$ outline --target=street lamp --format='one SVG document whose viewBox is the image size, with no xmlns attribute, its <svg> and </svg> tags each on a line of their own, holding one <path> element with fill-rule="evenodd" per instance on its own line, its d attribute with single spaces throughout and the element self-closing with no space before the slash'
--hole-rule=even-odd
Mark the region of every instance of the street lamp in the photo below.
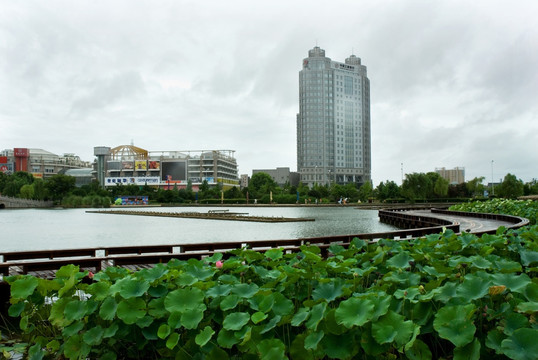
<svg viewBox="0 0 538 360">
<path fill-rule="evenodd" d="M 492 196 L 494 196 L 494 185 L 493 170 L 493 166 L 494 160 L 491 160 L 491 166 L 492 182 Z"/>
</svg>

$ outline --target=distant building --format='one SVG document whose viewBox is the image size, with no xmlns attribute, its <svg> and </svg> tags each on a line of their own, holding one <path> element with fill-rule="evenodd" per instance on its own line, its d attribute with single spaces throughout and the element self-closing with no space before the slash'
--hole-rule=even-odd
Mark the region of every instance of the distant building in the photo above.
<svg viewBox="0 0 538 360">
<path fill-rule="evenodd" d="M 42 149 L 25 148 L 4 149 L 0 154 L 0 171 L 8 174 L 17 171 L 23 171 L 31 173 L 36 178 L 41 178 L 46 179 L 57 174 L 62 174 L 71 169 L 91 169 L 91 163 L 80 159 L 80 157 L 71 153 L 65 154 L 61 156 Z"/>
<path fill-rule="evenodd" d="M 290 172 L 290 168 L 286 167 L 278 167 L 275 169 L 256 169 L 252 171 L 253 175 L 257 173 L 266 173 L 280 186 L 284 186 L 287 182 L 291 185 L 297 186 L 299 182 L 299 173 Z"/>
<path fill-rule="evenodd" d="M 237 164 L 233 150 L 198 150 L 176 151 L 148 151 L 132 145 L 122 145 L 114 148 L 102 147 L 94 147 L 94 154 L 97 158 L 94 171 L 101 184 L 106 187 L 120 185 L 127 185 L 131 184 L 156 186 L 167 189 L 178 188 L 185 188 L 190 182 L 195 192 L 205 180 L 209 186 L 221 185 L 225 190 L 232 187 L 239 187 Z"/>
<path fill-rule="evenodd" d="M 447 169 L 443 167 L 441 168 L 436 168 L 435 171 L 437 173 L 443 178 L 447 180 L 451 185 L 461 184 L 465 182 L 465 169 L 462 167 L 457 167 L 453 169 Z"/>
<path fill-rule="evenodd" d="M 240 187 L 242 188 L 244 188 L 248 187 L 249 183 L 249 178 L 248 174 L 241 174 L 240 177 Z"/>
<path fill-rule="evenodd" d="M 370 123 L 370 84 L 367 74 L 367 67 L 361 64 L 361 59 L 352 54 L 344 63 L 333 61 L 325 55 L 325 51 L 316 46 L 308 52 L 308 57 L 302 60 L 302 69 L 299 73 L 299 112 L 297 116 L 297 166 L 301 182 L 308 185 L 336 183 L 340 184 L 355 183 L 360 185 L 371 181 L 371 146 Z"/>
</svg>

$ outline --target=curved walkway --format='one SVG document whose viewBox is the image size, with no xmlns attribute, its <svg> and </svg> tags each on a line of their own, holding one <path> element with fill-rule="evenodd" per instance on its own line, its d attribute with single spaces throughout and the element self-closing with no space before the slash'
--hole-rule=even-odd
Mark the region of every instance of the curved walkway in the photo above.
<svg viewBox="0 0 538 360">
<path fill-rule="evenodd" d="M 431 208 L 430 210 L 411 210 L 404 212 L 413 215 L 433 217 L 459 223 L 461 232 L 474 233 L 481 233 L 495 231 L 500 227 L 503 226 L 508 228 L 513 226 L 515 222 L 510 222 L 505 220 L 489 219 L 478 217 L 474 217 L 459 215 L 455 213 L 448 214 L 444 213 L 442 214 L 434 212 L 433 213 Z"/>
</svg>

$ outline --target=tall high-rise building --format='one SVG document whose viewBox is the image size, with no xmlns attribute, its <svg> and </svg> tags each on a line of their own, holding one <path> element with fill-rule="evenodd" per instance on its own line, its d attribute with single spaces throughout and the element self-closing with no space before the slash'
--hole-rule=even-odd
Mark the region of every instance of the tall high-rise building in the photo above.
<svg viewBox="0 0 538 360">
<path fill-rule="evenodd" d="M 303 183 L 310 186 L 314 184 L 351 183 L 363 184 L 371 180 L 370 102 L 370 88 L 366 66 L 361 65 L 361 59 L 352 54 L 344 63 L 333 61 L 325 55 L 325 51 L 317 46 L 308 52 L 308 57 L 304 59 L 302 69 L 299 73 L 299 112 L 297 116 L 297 168 Z"/>
</svg>

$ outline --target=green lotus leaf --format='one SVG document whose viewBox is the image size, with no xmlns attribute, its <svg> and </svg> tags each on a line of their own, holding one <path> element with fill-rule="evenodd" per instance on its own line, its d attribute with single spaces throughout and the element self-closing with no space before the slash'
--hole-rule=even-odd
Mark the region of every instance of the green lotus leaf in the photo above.
<svg viewBox="0 0 538 360">
<path fill-rule="evenodd" d="M 152 286 L 147 291 L 149 295 L 155 298 L 164 298 L 165 296 L 168 292 L 168 288 L 164 285 L 160 284 L 162 285 Z"/>
<path fill-rule="evenodd" d="M 200 346 L 201 347 L 208 343 L 211 338 L 214 334 L 215 332 L 210 326 L 206 326 L 197 336 L 196 334 L 195 340 L 196 344 Z"/>
<path fill-rule="evenodd" d="M 205 304 L 200 304 L 199 308 L 194 309 L 190 309 L 190 310 L 181 314 L 181 325 L 187 329 L 195 329 L 203 318 L 206 308 Z"/>
<path fill-rule="evenodd" d="M 435 300 L 440 301 L 444 303 L 446 303 L 454 297 L 456 296 L 457 292 L 457 284 L 453 282 L 447 282 L 446 284 L 441 287 L 437 288 L 434 292 L 435 293 L 434 298 Z"/>
<path fill-rule="evenodd" d="M 327 306 L 327 303 L 320 303 L 313 306 L 310 312 L 310 316 L 307 322 L 306 323 L 306 327 L 311 330 L 316 331 L 317 327 L 319 323 L 324 317 Z"/>
<path fill-rule="evenodd" d="M 154 317 L 153 316 L 145 315 L 144 317 L 138 320 L 137 319 L 136 325 L 140 328 L 144 328 L 149 326 L 154 321 Z"/>
<path fill-rule="evenodd" d="M 221 329 L 217 337 L 217 342 L 221 347 L 231 349 L 235 344 L 239 343 L 239 339 L 238 339 L 234 336 L 234 332 L 225 329 Z"/>
<path fill-rule="evenodd" d="M 476 328 L 472 320 L 473 313 L 475 312 L 476 308 L 472 303 L 468 305 L 446 306 L 438 310 L 433 323 L 434 329 L 438 332 L 440 337 L 448 340 L 458 347 L 464 346 L 470 343 L 474 338 Z"/>
<path fill-rule="evenodd" d="M 168 338 L 166 342 L 166 347 L 171 350 L 176 346 L 179 341 L 179 334 L 175 332 L 173 332 Z"/>
<path fill-rule="evenodd" d="M 203 292 L 197 288 L 190 289 L 178 289 L 173 291 L 168 294 L 165 298 L 164 304 L 167 311 L 172 312 L 179 312 L 183 313 L 191 309 L 195 309 L 203 302 L 205 297 Z"/>
<path fill-rule="evenodd" d="M 79 333 L 84 327 L 84 325 L 85 325 L 83 321 L 77 321 L 66 327 L 62 330 L 62 336 L 66 337 L 67 338 Z"/>
<path fill-rule="evenodd" d="M 272 307 L 272 310 L 275 315 L 285 316 L 290 314 L 294 311 L 294 306 L 293 302 L 280 293 L 277 292 L 272 294 L 274 298 L 274 303 Z"/>
<path fill-rule="evenodd" d="M 110 327 L 104 329 L 103 338 L 109 338 L 115 336 L 115 335 L 119 328 L 119 325 L 116 323 L 114 323 L 110 325 Z"/>
<path fill-rule="evenodd" d="M 466 276 L 462 284 L 458 287 L 456 292 L 457 296 L 461 297 L 468 301 L 479 299 L 483 297 L 488 294 L 489 290 L 490 282 L 485 281 L 479 277 L 472 274 Z"/>
<path fill-rule="evenodd" d="M 499 259 L 493 262 L 493 264 L 499 272 L 504 273 L 509 273 L 520 272 L 522 271 L 522 267 L 520 263 L 507 259 L 503 258 L 499 258 Z"/>
<path fill-rule="evenodd" d="M 409 360 L 431 360 L 432 358 L 432 354 L 429 348 L 428 347 L 424 342 L 417 338 L 411 347 L 405 349 L 405 354 Z"/>
<path fill-rule="evenodd" d="M 368 243 L 365 240 L 357 238 L 353 238 L 351 242 L 351 246 L 352 245 L 357 249 L 362 249 L 362 248 L 367 246 Z"/>
<path fill-rule="evenodd" d="M 104 320 L 113 320 L 116 314 L 117 308 L 118 305 L 113 297 L 108 297 L 108 298 L 104 300 L 101 306 L 99 313 L 100 317 Z"/>
<path fill-rule="evenodd" d="M 11 288 L 11 297 L 15 299 L 25 299 L 31 295 L 37 287 L 39 282 L 37 278 L 29 275 L 24 275 L 24 276 L 16 280 L 10 284 Z"/>
<path fill-rule="evenodd" d="M 261 356 L 261 360 L 282 360 L 287 359 L 285 352 L 285 346 L 280 339 L 265 339 L 258 344 L 257 347 L 258 352 Z"/>
<path fill-rule="evenodd" d="M 413 334 L 418 327 L 410 320 L 404 321 L 404 316 L 398 314 L 393 311 L 390 311 L 380 318 L 376 322 L 372 324 L 372 334 L 376 341 L 381 344 L 394 342 L 398 349 L 410 341 Z"/>
<path fill-rule="evenodd" d="M 79 320 L 83 318 L 86 314 L 87 310 L 87 304 L 85 301 L 73 300 L 66 304 L 64 311 L 65 316 L 68 321 Z"/>
<path fill-rule="evenodd" d="M 516 308 L 516 311 L 525 313 L 532 314 L 536 312 L 538 312 L 538 302 L 522 302 L 524 303 L 519 303 Z"/>
<path fill-rule="evenodd" d="M 141 332 L 144 338 L 151 341 L 154 340 L 158 340 L 159 338 L 157 334 L 158 332 L 158 328 L 160 327 L 160 323 L 156 322 L 153 322 L 150 326 L 141 329 Z M 139 339 L 143 341 L 145 339 Z"/>
<path fill-rule="evenodd" d="M 168 337 L 171 331 L 170 326 L 167 325 L 169 324 L 163 324 L 159 326 L 157 333 L 157 335 L 160 339 L 164 339 Z"/>
<path fill-rule="evenodd" d="M 65 306 L 71 301 L 69 298 L 60 298 L 52 304 L 49 319 L 53 325 L 60 327 L 64 327 L 70 324 L 70 321 L 67 321 L 64 315 Z"/>
<path fill-rule="evenodd" d="M 308 335 L 306 337 L 304 341 L 304 345 L 305 349 L 310 350 L 314 350 L 317 348 L 318 344 L 324 336 L 324 332 L 321 330 L 316 332 L 312 332 Z"/>
<path fill-rule="evenodd" d="M 533 302 L 538 302 L 538 284 L 533 282 L 530 282 L 525 289 L 524 294 L 528 301 Z"/>
<path fill-rule="evenodd" d="M 454 350 L 454 360 L 480 360 L 480 353 L 481 345 L 479 339 L 473 339 L 475 340 L 465 346 L 461 347 L 456 347 Z"/>
<path fill-rule="evenodd" d="M 214 298 L 222 296 L 227 296 L 231 292 L 232 286 L 228 284 L 223 284 L 221 285 L 217 285 L 212 287 L 206 291 L 206 296 Z"/>
<path fill-rule="evenodd" d="M 413 260 L 414 260 L 409 254 L 407 251 L 402 251 L 404 252 L 400 252 L 396 255 L 387 260 L 386 263 L 388 267 L 393 268 L 400 269 L 409 267 L 409 262 Z"/>
<path fill-rule="evenodd" d="M 325 283 L 321 283 L 316 287 L 312 293 L 312 296 L 315 301 L 322 299 L 327 300 L 328 303 L 343 295 L 343 290 L 344 280 L 338 278 L 330 282 Z"/>
<path fill-rule="evenodd" d="M 99 281 L 88 286 L 87 291 L 88 293 L 92 295 L 92 298 L 96 300 L 101 301 L 109 297 L 109 293 L 110 285 L 109 283 L 103 281 Z"/>
<path fill-rule="evenodd" d="M 169 314 L 168 313 L 164 306 L 164 302 L 165 298 L 161 297 L 162 298 L 156 298 L 149 301 L 148 306 L 148 313 L 149 315 L 154 317 L 155 318 L 160 318 L 164 317 Z"/>
<path fill-rule="evenodd" d="M 492 267 L 492 263 L 481 256 L 473 256 L 469 258 L 470 262 L 470 266 L 481 269 L 491 269 Z"/>
<path fill-rule="evenodd" d="M 493 349 L 496 353 L 501 354 L 502 352 L 501 345 L 502 341 L 506 338 L 498 329 L 493 329 L 495 330 L 490 330 L 487 335 L 485 343 L 486 347 Z"/>
<path fill-rule="evenodd" d="M 191 275 L 200 281 L 204 281 L 212 277 L 215 273 L 215 269 L 199 264 L 189 263 L 185 268 L 186 273 Z"/>
<path fill-rule="evenodd" d="M 93 345 L 97 345 L 101 344 L 103 338 L 104 332 L 103 328 L 101 326 L 97 325 L 89 330 L 83 335 L 83 339 L 85 343 L 91 346 Z"/>
<path fill-rule="evenodd" d="M 296 327 L 301 325 L 309 316 L 310 315 L 309 308 L 305 308 L 303 307 L 298 310 L 293 317 L 291 321 L 291 325 Z"/>
<path fill-rule="evenodd" d="M 535 360 L 538 353 L 538 329 L 522 328 L 514 331 L 512 335 L 506 339 L 503 340 L 501 344 L 501 348 L 504 354 L 513 359 L 520 360 Z"/>
<path fill-rule="evenodd" d="M 227 330 L 232 330 L 236 331 L 241 329 L 242 327 L 248 323 L 250 319 L 250 315 L 248 313 L 244 312 L 234 312 L 236 313 L 231 313 L 227 315 L 224 319 L 223 324 L 223 328 Z"/>
<path fill-rule="evenodd" d="M 405 289 L 399 289 L 394 292 L 394 297 L 397 299 L 401 299 L 408 300 L 413 303 L 414 303 L 418 302 L 418 298 L 421 294 L 419 289 L 415 286 L 416 287 L 412 287 Z"/>
<path fill-rule="evenodd" d="M 373 300 L 354 297 L 341 302 L 335 313 L 335 318 L 338 324 L 345 326 L 346 328 L 350 328 L 354 326 L 361 326 L 372 319 L 375 306 Z"/>
<path fill-rule="evenodd" d="M 176 283 L 181 287 L 185 287 L 190 286 L 198 282 L 198 278 L 193 275 L 189 273 L 181 273 L 177 278 Z"/>
<path fill-rule="evenodd" d="M 176 312 L 174 312 L 169 315 L 167 323 L 173 329 L 177 329 L 181 327 L 182 326 L 181 321 L 181 317 L 182 313 Z"/>
<path fill-rule="evenodd" d="M 66 340 L 63 350 L 66 357 L 72 359 L 86 358 L 89 353 L 91 349 L 90 346 L 86 344 L 82 341 L 82 337 L 79 335 L 73 335 Z"/>
<path fill-rule="evenodd" d="M 538 252 L 536 251 L 524 250 L 520 250 L 521 263 L 525 266 L 528 266 L 535 263 L 538 263 Z"/>
<path fill-rule="evenodd" d="M 431 266 L 424 266 L 422 270 L 425 273 L 432 276 L 437 278 L 442 276 L 442 274 L 437 271 L 437 269 Z"/>
<path fill-rule="evenodd" d="M 265 313 L 269 312 L 273 307 L 275 303 L 275 294 L 271 293 L 267 295 L 263 295 L 259 294 L 261 296 L 261 300 L 258 304 L 258 310 Z M 253 299 L 252 297 L 251 300 Z"/>
<path fill-rule="evenodd" d="M 228 295 L 220 302 L 220 306 L 221 310 L 225 311 L 233 309 L 236 307 L 241 299 L 239 296 L 235 295 Z"/>
<path fill-rule="evenodd" d="M 477 236 L 469 233 L 465 233 L 459 236 L 458 237 L 458 241 L 459 239 L 462 245 L 462 249 L 463 249 L 468 246 L 477 239 Z"/>
<path fill-rule="evenodd" d="M 131 279 L 127 279 L 121 283 L 121 287 L 119 293 L 122 298 L 127 299 L 135 297 L 139 297 L 146 293 L 150 285 L 148 281 L 142 280 Z"/>
<path fill-rule="evenodd" d="M 391 282 L 395 283 L 399 287 L 410 287 L 419 285 L 420 281 L 420 275 L 414 273 L 408 272 L 403 272 L 399 273 L 399 272 L 394 271 L 389 273 L 383 277 L 383 281 Z"/>
<path fill-rule="evenodd" d="M 312 351 L 307 351 L 304 346 L 306 334 L 304 333 L 296 335 L 290 346 L 289 349 L 290 358 L 292 359 L 311 360 L 315 359 Z"/>
<path fill-rule="evenodd" d="M 242 329 L 234 333 L 234 336 L 238 339 L 243 341 L 239 344 L 241 345 L 244 345 L 248 343 L 251 339 L 252 335 L 252 327 L 250 326 L 244 326 Z"/>
<path fill-rule="evenodd" d="M 232 289 L 231 292 L 241 297 L 246 298 L 250 298 L 256 294 L 259 290 L 259 286 L 254 283 L 250 284 L 246 284 L 242 283 L 240 284 L 235 284 Z"/>
<path fill-rule="evenodd" d="M 524 273 L 519 275 L 508 273 L 496 273 L 491 275 L 492 285 L 503 285 L 507 287 L 510 291 L 520 293 L 524 293 L 525 289 L 530 282 L 531 284 L 531 280 L 528 275 L 524 274 Z"/>
<path fill-rule="evenodd" d="M 262 321 L 266 319 L 268 316 L 266 313 L 258 311 L 259 312 L 253 313 L 251 317 L 251 321 L 255 324 L 257 324 Z"/>
<path fill-rule="evenodd" d="M 515 330 L 522 328 L 529 327 L 529 321 L 526 316 L 518 313 L 510 313 L 505 316 L 504 323 L 504 328 L 503 333 L 509 336 L 512 335 Z"/>
<path fill-rule="evenodd" d="M 326 356 L 330 358 L 343 359 L 347 359 L 352 357 L 358 350 L 358 344 L 352 341 L 343 341 L 341 336 L 330 334 L 326 334 L 320 342 L 320 345 L 324 352 Z"/>
<path fill-rule="evenodd" d="M 336 323 L 335 314 L 336 309 L 332 308 L 334 309 L 329 309 L 326 313 L 324 317 L 323 324 L 323 329 L 325 333 L 329 333 L 337 335 L 340 335 L 345 333 L 349 331 L 348 330 L 347 328 Z"/>
<path fill-rule="evenodd" d="M 149 269 L 143 269 L 139 271 L 138 270 L 137 276 L 150 283 L 160 278 L 168 273 L 169 271 L 166 265 L 161 263 L 157 264 L 153 267 Z"/>
<path fill-rule="evenodd" d="M 9 316 L 13 317 L 17 317 L 20 316 L 20 315 L 24 309 L 26 304 L 25 302 L 21 302 L 14 304 L 9 307 L 8 312 Z"/>
<path fill-rule="evenodd" d="M 275 260 L 281 259 L 283 256 L 283 250 L 279 248 L 274 248 L 276 249 L 270 249 L 268 250 L 264 253 L 265 257 L 270 259 L 274 261 Z"/>
<path fill-rule="evenodd" d="M 260 332 L 260 334 L 264 334 L 269 331 L 273 330 L 282 319 L 282 316 L 278 315 L 275 316 L 275 317 L 270 320 L 269 321 Z"/>
<path fill-rule="evenodd" d="M 46 354 L 44 350 L 42 349 L 40 344 L 36 344 L 34 345 L 29 347 L 28 350 L 28 360 L 40 360 L 44 358 Z M 11 358 L 10 354 L 5 351 L 4 353 L 4 357 L 8 359 Z"/>
<path fill-rule="evenodd" d="M 73 277 L 75 277 L 79 271 L 80 267 L 72 264 L 62 266 L 56 273 L 55 275 L 57 279 L 67 279 Z"/>
<path fill-rule="evenodd" d="M 122 320 L 127 324 L 133 324 L 140 319 L 146 315 L 146 304 L 144 300 L 140 298 L 132 298 L 123 300 L 118 304 L 116 313 L 118 318 Z"/>
<path fill-rule="evenodd" d="M 329 248 L 329 250 L 333 255 L 337 255 L 342 253 L 346 250 L 345 249 L 343 246 L 336 244 L 331 244 Z"/>
</svg>

